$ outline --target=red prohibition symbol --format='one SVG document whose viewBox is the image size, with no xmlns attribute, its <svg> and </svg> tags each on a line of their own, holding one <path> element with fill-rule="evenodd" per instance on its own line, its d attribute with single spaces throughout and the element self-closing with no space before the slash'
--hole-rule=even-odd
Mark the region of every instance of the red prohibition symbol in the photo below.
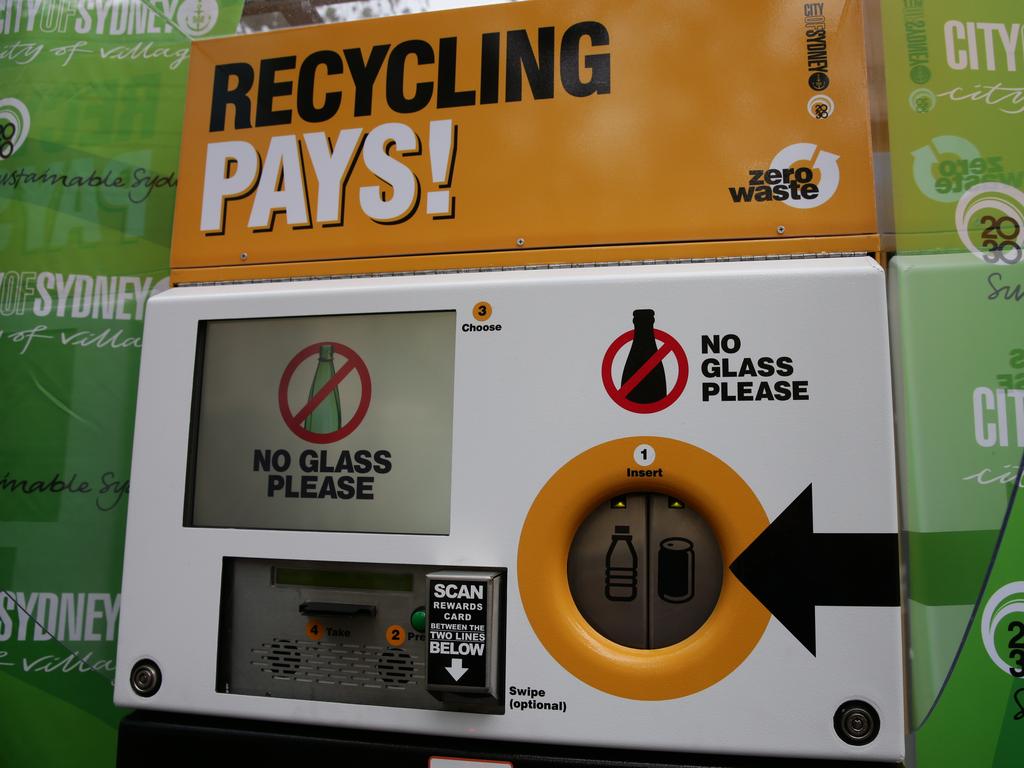
<svg viewBox="0 0 1024 768">
<path fill-rule="evenodd" d="M 624 347 L 632 342 L 635 334 L 634 330 L 627 331 L 614 340 L 604 355 L 601 371 L 603 384 L 611 399 L 621 407 L 635 413 L 647 414 L 658 412 L 667 408 L 677 401 L 684 390 L 687 383 L 689 370 L 688 359 L 682 346 L 676 339 L 667 333 L 658 329 L 653 329 L 654 338 L 662 344 L 653 355 L 620 387 L 615 384 L 612 374 L 612 364 L 618 352 Z M 678 369 L 677 380 L 664 398 L 650 403 L 637 403 L 628 399 L 629 394 L 650 374 L 652 370 L 670 354 L 676 358 Z"/>
<path fill-rule="evenodd" d="M 371 381 L 369 371 L 364 361 L 353 349 L 336 342 L 316 342 L 299 351 L 290 361 L 283 372 L 279 386 L 278 396 L 280 412 L 286 424 L 295 435 L 306 441 L 319 444 L 333 443 L 349 435 L 358 427 L 368 411 L 371 397 Z M 328 433 L 318 433 L 307 430 L 303 425 L 307 416 L 337 388 L 352 371 L 357 373 L 361 383 L 360 401 L 351 418 L 336 431 Z M 330 345 L 344 362 L 332 378 L 297 411 L 293 414 L 287 397 L 292 377 L 300 364 L 308 358 L 318 355 L 321 346 Z"/>
</svg>

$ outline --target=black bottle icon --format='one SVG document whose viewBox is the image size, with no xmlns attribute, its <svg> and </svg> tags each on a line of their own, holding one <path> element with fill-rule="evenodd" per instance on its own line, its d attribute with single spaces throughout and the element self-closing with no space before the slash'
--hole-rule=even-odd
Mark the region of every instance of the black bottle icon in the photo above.
<svg viewBox="0 0 1024 768">
<path fill-rule="evenodd" d="M 628 525 L 616 525 L 605 558 L 605 579 L 604 592 L 607 600 L 629 602 L 636 599 L 638 592 L 638 557 Z"/>
<path fill-rule="evenodd" d="M 653 309 L 638 309 L 633 311 L 634 337 L 623 370 L 620 385 L 625 385 L 635 373 L 657 353 L 657 347 L 654 335 L 654 324 L 655 314 Z M 654 403 L 665 398 L 667 394 L 666 377 L 663 363 L 659 361 L 635 387 L 624 396 L 630 401 L 642 404 Z"/>
</svg>

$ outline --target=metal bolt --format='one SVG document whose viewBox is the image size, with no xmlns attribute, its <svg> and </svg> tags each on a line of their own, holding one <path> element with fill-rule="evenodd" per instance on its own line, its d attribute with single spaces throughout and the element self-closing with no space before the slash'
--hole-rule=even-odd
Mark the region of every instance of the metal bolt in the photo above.
<svg viewBox="0 0 1024 768">
<path fill-rule="evenodd" d="M 785 233 L 785 226 L 781 225 L 780 224 L 777 228 L 777 233 L 781 235 Z"/>
<path fill-rule="evenodd" d="M 240 255 L 240 259 L 244 261 L 245 260 L 249 257 L 248 256 L 247 252 L 242 252 Z"/>
<path fill-rule="evenodd" d="M 834 726 L 838 736 L 846 743 L 856 746 L 868 744 L 876 738 L 879 730 L 879 717 L 877 711 L 869 704 L 863 701 L 853 700 L 846 702 L 838 708 L 834 716 Z"/>
<path fill-rule="evenodd" d="M 521 247 L 525 245 L 525 239 L 523 238 L 518 238 L 516 241 L 516 246 Z"/>
<path fill-rule="evenodd" d="M 161 672 L 156 663 L 148 659 L 142 659 L 133 666 L 130 677 L 130 686 L 135 693 L 142 697 L 150 697 L 157 692 L 161 684 Z"/>
<path fill-rule="evenodd" d="M 870 730 L 870 721 L 865 713 L 858 711 L 854 711 L 846 714 L 844 721 L 848 732 L 852 735 L 861 738 Z"/>
</svg>

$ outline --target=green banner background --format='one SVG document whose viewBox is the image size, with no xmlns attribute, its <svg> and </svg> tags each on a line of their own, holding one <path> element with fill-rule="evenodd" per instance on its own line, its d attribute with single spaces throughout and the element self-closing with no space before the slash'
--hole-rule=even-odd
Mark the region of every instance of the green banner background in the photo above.
<svg viewBox="0 0 1024 768">
<path fill-rule="evenodd" d="M 132 430 L 145 300 L 167 286 L 170 236 L 190 39 L 235 32 L 243 0 L 0 0 L 0 392 L 0 623 L 0 765 L 113 765 L 117 722 L 124 713 L 112 707 L 112 686 Z"/>
<path fill-rule="evenodd" d="M 111 765 L 120 713 L 110 704 L 123 536 L 142 314 L 147 297 L 165 286 L 189 38 L 234 32 L 243 0 L 0 0 L 0 393 L 0 704 L 0 765 Z M 1006 445 L 981 446 L 976 437 L 975 389 L 1024 389 L 1024 309 L 1024 267 L 1012 262 L 1024 240 L 1024 41 L 1019 0 L 883 0 L 898 247 L 903 254 L 892 265 L 894 335 L 899 379 L 902 490 L 910 565 L 910 638 L 913 648 L 911 724 L 919 767 L 1024 765 L 1024 683 L 1012 676 L 1016 585 L 1024 591 L 1024 518 L 1018 498 L 1015 513 L 1005 517 L 1020 455 L 1012 399 Z M 987 607 L 1005 607 L 1000 619 L 986 622 Z"/>
<path fill-rule="evenodd" d="M 1019 263 L 1024 233 L 1024 143 L 1020 140 L 1024 119 L 1024 40 L 1021 36 L 1021 6 L 1019 0 L 882 0 L 897 240 L 899 251 L 967 250 L 989 255 L 991 263 Z M 959 207 L 965 197 L 976 205 Z"/>
<path fill-rule="evenodd" d="M 910 719 L 914 763 L 921 768 L 1024 765 L 1024 709 L 1024 679 L 1013 675 L 1024 648 L 1015 648 L 1017 625 L 1024 617 L 1024 502 L 1014 492 L 1024 444 L 1024 401 L 1019 408 L 1014 391 L 1024 397 L 1024 166 L 1024 43 L 1020 0 L 882 0 L 898 255 L 890 265 L 890 292 L 905 555 L 909 565 Z"/>
</svg>

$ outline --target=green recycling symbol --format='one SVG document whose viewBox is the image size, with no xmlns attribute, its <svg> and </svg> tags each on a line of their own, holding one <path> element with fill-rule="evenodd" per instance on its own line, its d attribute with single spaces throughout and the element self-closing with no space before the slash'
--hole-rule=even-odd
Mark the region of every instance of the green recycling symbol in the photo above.
<svg viewBox="0 0 1024 768">
<path fill-rule="evenodd" d="M 956 203 L 960 198 L 963 191 L 939 192 L 936 188 L 935 168 L 939 161 L 939 155 L 955 155 L 958 159 L 968 162 L 982 157 L 979 151 L 970 141 L 950 134 L 936 137 L 928 144 L 912 152 L 913 160 L 913 174 L 916 185 L 923 194 L 933 200 L 943 203 Z"/>
</svg>

